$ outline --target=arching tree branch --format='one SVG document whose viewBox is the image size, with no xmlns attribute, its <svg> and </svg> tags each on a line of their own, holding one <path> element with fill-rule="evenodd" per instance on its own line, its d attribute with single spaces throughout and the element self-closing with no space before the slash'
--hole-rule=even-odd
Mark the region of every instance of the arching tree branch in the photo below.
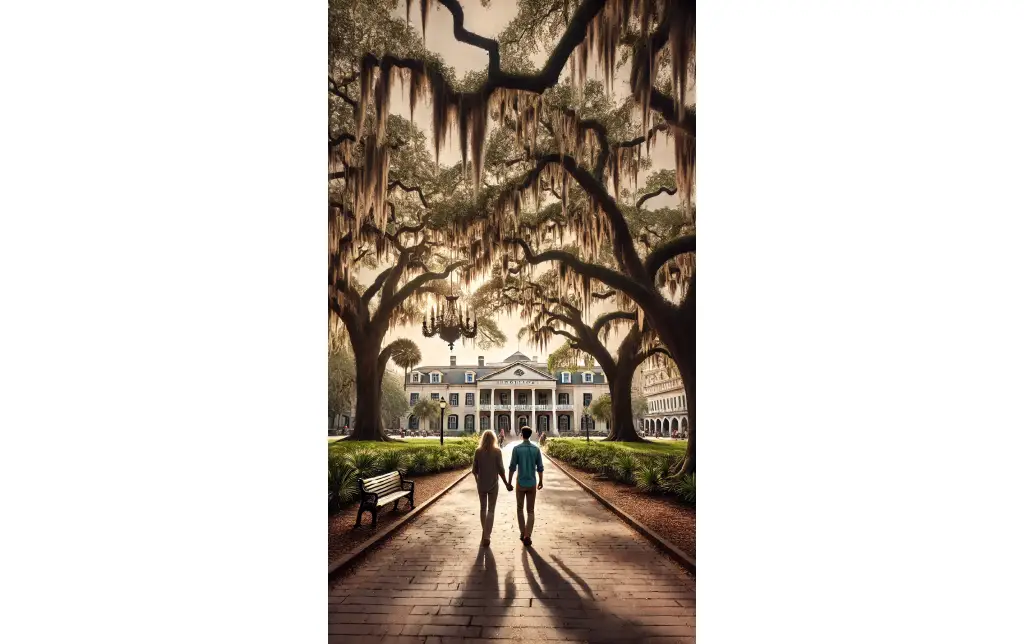
<svg viewBox="0 0 1024 644">
<path fill-rule="evenodd" d="M 645 261 L 645 269 L 652 278 L 660 268 L 667 262 L 676 256 L 684 253 L 695 252 L 695 235 L 687 235 L 672 240 L 654 249 Z"/>
<path fill-rule="evenodd" d="M 673 187 L 662 186 L 658 190 L 644 194 L 636 201 L 636 208 L 639 210 L 646 201 L 661 194 L 675 195 L 677 193 L 677 189 Z"/>
</svg>

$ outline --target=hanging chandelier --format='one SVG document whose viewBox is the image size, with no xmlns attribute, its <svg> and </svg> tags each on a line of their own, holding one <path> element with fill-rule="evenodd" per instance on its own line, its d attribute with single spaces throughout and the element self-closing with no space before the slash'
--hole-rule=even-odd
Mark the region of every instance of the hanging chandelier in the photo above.
<svg viewBox="0 0 1024 644">
<path fill-rule="evenodd" d="M 425 337 L 432 337 L 436 335 L 448 343 L 450 350 L 454 350 L 454 342 L 460 338 L 471 339 L 477 335 L 477 322 L 475 316 L 470 326 L 470 317 L 468 311 L 463 314 L 462 308 L 456 304 L 460 296 L 453 294 L 445 296 L 446 303 L 439 314 L 436 306 L 430 310 L 430 323 L 428 328 L 427 316 L 424 316 L 422 331 Z"/>
</svg>

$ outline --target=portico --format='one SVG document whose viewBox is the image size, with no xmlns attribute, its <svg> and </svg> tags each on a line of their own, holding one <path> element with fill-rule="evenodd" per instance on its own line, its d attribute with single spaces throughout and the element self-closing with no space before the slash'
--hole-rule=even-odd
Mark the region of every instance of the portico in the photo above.
<svg viewBox="0 0 1024 644">
<path fill-rule="evenodd" d="M 479 402 L 479 412 L 482 418 L 489 414 L 490 422 L 481 420 L 481 428 L 518 432 L 520 427 L 528 425 L 536 431 L 554 431 L 552 419 L 556 397 L 556 383 L 554 378 L 525 365 L 517 363 L 478 380 Z"/>
</svg>

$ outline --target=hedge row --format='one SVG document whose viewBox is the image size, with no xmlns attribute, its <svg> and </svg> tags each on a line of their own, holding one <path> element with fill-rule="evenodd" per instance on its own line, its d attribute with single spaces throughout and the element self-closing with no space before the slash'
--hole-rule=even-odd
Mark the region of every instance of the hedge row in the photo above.
<svg viewBox="0 0 1024 644">
<path fill-rule="evenodd" d="M 547 451 L 550 455 L 579 469 L 612 480 L 637 487 L 641 491 L 651 495 L 666 494 L 673 496 L 686 505 L 696 506 L 695 476 L 670 476 L 681 464 L 682 456 L 651 453 L 647 454 L 618 446 L 613 443 L 604 443 L 592 441 L 588 443 L 561 439 L 549 439 L 547 443 Z"/>
<path fill-rule="evenodd" d="M 406 446 L 381 443 L 382 447 L 362 448 L 350 451 L 335 450 L 329 451 L 329 513 L 334 513 L 358 499 L 358 479 L 370 477 L 393 471 L 414 475 L 428 474 L 466 467 L 472 464 L 473 455 L 476 445 L 474 441 L 454 440 L 442 446 Z"/>
</svg>

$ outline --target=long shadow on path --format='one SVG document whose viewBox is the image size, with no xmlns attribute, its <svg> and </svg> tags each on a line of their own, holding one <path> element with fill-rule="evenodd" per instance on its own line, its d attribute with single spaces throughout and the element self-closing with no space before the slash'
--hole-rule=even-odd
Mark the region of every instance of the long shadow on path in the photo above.
<svg viewBox="0 0 1024 644">
<path fill-rule="evenodd" d="M 628 622 L 608 613 L 599 603 L 593 600 L 587 584 L 581 577 L 555 558 L 568 575 L 584 588 L 589 597 L 582 596 L 573 585 L 532 548 L 525 548 L 522 554 L 522 563 L 530 588 L 542 605 L 550 611 L 557 621 L 557 629 L 567 639 L 585 638 L 589 642 L 643 642 L 659 635 L 637 624 Z"/>
</svg>

